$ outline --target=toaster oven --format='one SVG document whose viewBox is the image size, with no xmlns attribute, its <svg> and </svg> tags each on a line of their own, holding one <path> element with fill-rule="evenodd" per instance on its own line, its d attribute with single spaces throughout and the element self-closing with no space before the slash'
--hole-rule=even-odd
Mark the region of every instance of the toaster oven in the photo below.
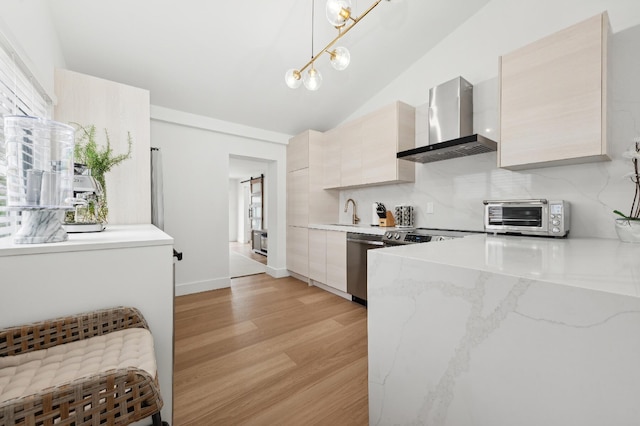
<svg viewBox="0 0 640 426">
<path fill-rule="evenodd" d="M 486 232 L 525 235 L 559 237 L 566 237 L 570 229 L 570 204 L 566 201 L 549 201 L 545 199 L 523 199 L 519 200 L 484 200 L 484 228 Z"/>
</svg>

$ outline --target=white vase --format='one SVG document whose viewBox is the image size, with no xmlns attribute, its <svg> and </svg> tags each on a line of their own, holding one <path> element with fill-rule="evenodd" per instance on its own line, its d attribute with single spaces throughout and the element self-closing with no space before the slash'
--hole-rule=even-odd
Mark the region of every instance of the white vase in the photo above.
<svg viewBox="0 0 640 426">
<path fill-rule="evenodd" d="M 621 218 L 617 219 L 616 218 L 615 227 L 618 236 L 620 240 L 624 242 L 635 243 L 640 243 L 640 220 L 632 220 Z"/>
</svg>

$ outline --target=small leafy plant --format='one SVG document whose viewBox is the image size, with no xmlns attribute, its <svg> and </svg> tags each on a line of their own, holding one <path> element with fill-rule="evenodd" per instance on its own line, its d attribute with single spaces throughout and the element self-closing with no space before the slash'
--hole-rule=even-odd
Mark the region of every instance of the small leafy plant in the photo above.
<svg viewBox="0 0 640 426">
<path fill-rule="evenodd" d="M 90 205 L 89 209 L 94 215 L 99 222 L 106 223 L 108 212 L 105 174 L 118 164 L 131 157 L 133 141 L 130 132 L 127 131 L 128 149 L 125 154 L 119 154 L 115 155 L 111 146 L 108 130 L 104 129 L 106 143 L 103 147 L 97 143 L 96 136 L 96 129 L 95 125 L 83 126 L 74 122 L 76 129 L 76 141 L 74 149 L 75 162 L 83 164 L 91 170 L 91 174 L 98 182 L 102 187 L 102 195 L 96 200 L 95 205 Z"/>
<path fill-rule="evenodd" d="M 634 144 L 627 150 L 623 153 L 623 157 L 631 160 L 633 167 L 633 171 L 623 176 L 630 179 L 634 183 L 635 191 L 633 200 L 629 214 L 627 215 L 618 210 L 614 210 L 614 213 L 628 220 L 640 221 L 640 176 L 638 162 L 640 159 L 640 137 L 636 137 L 634 140 Z"/>
</svg>

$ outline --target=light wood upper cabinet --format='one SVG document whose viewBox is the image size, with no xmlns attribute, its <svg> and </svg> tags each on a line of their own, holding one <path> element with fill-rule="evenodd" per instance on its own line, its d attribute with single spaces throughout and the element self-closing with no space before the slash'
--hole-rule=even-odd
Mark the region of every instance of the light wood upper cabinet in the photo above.
<svg viewBox="0 0 640 426">
<path fill-rule="evenodd" d="M 333 156 L 340 151 L 340 166 L 333 160 L 330 166 L 325 164 L 325 188 L 338 188 L 385 184 L 415 181 L 415 164 L 397 159 L 397 152 L 415 147 L 415 108 L 400 102 L 396 102 L 370 114 L 342 125 L 326 133 L 326 153 Z M 339 180 L 335 171 L 339 169 Z"/>
<path fill-rule="evenodd" d="M 366 117 L 363 124 L 362 175 L 362 184 L 394 183 L 399 182 L 413 182 L 415 178 L 415 164 L 405 161 L 399 161 L 396 157 L 397 152 L 410 149 L 415 147 L 415 109 L 407 104 L 396 102 Z"/>
<path fill-rule="evenodd" d="M 309 155 L 309 161 L 308 206 L 308 224 L 319 223 L 335 223 L 338 219 L 338 211 L 339 193 L 336 191 L 329 191 L 324 189 L 324 183 L 325 161 L 327 161 L 327 154 L 325 151 L 325 135 L 319 132 L 310 132 L 308 147 Z"/>
<path fill-rule="evenodd" d="M 353 186 L 362 184 L 362 120 L 356 120 L 339 127 L 339 131 L 335 135 L 337 138 L 340 149 L 341 156 L 340 179 L 340 186 L 343 187 Z"/>
<path fill-rule="evenodd" d="M 524 47 L 502 57 L 500 63 L 500 95 L 501 139 L 498 158 L 499 166 L 504 168 L 519 169 L 603 160 L 608 159 L 606 147 L 607 43 L 609 32 L 608 14 L 603 13 Z"/>
</svg>

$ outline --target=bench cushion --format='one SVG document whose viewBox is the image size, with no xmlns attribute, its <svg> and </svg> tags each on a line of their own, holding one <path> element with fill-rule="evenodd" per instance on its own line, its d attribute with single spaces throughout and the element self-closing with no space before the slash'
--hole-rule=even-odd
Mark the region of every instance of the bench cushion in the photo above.
<svg viewBox="0 0 640 426">
<path fill-rule="evenodd" d="M 156 365 L 152 335 L 146 328 L 130 328 L 74 342 L 64 344 L 45 349 L 12 356 L 0 357 L 0 404 L 9 400 L 34 394 L 48 388 L 62 385 L 77 379 L 94 376 L 113 369 L 139 368 L 149 373 L 154 378 L 156 374 Z"/>
</svg>

